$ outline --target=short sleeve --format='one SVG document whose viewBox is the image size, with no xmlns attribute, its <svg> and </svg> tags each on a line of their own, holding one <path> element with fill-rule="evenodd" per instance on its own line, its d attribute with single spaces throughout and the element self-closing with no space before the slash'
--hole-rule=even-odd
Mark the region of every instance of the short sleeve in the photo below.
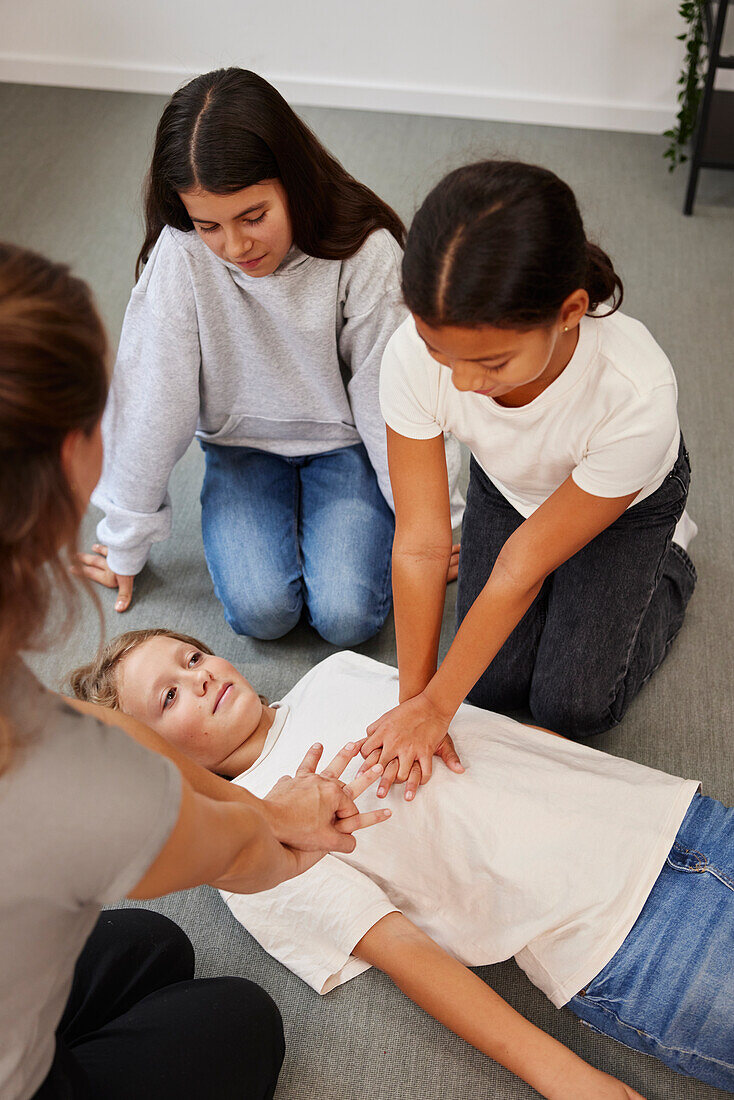
<svg viewBox="0 0 734 1100">
<path fill-rule="evenodd" d="M 439 420 L 437 409 L 438 404 L 439 366 L 430 357 L 423 347 L 416 332 L 413 318 L 408 317 L 389 340 L 383 355 L 380 376 L 380 402 L 383 416 L 389 427 L 399 434 L 414 439 L 429 439 L 442 434 L 443 427 Z"/>
<path fill-rule="evenodd" d="M 381 358 L 387 343 L 405 317 L 407 311 L 402 300 L 399 275 L 401 250 L 392 236 L 384 229 L 373 232 L 355 257 L 342 263 L 343 277 L 339 290 L 343 314 L 343 322 L 339 336 L 339 354 L 351 375 L 347 389 L 355 425 L 364 443 L 384 497 L 392 509 L 393 503 L 387 461 L 385 424 L 380 408 L 378 390 Z"/>
<path fill-rule="evenodd" d="M 119 728 L 107 726 L 91 716 L 82 714 L 59 702 L 52 746 L 50 738 L 43 779 L 35 784 L 38 800 L 35 812 L 39 827 L 43 827 L 49 837 L 46 876 L 56 879 L 56 896 L 67 896 L 70 904 L 110 904 L 125 896 L 137 884 L 159 854 L 177 822 L 181 797 L 181 775 L 172 761 L 145 748 Z"/>
<path fill-rule="evenodd" d="M 584 456 L 571 475 L 579 488 L 593 495 L 610 498 L 627 495 L 650 485 L 657 487 L 673 465 L 678 446 L 679 426 L 676 408 L 677 396 L 674 384 L 655 388 L 643 398 L 626 402 L 624 406 L 608 416 L 589 439 Z"/>
<path fill-rule="evenodd" d="M 299 876 L 263 893 L 243 895 L 222 892 L 222 896 L 235 917 L 266 951 L 298 976 L 320 994 L 324 994 L 369 968 L 369 964 L 352 956 L 353 947 L 380 919 L 396 909 L 382 889 L 368 877 L 335 856 L 327 855 L 313 867 Z"/>
</svg>

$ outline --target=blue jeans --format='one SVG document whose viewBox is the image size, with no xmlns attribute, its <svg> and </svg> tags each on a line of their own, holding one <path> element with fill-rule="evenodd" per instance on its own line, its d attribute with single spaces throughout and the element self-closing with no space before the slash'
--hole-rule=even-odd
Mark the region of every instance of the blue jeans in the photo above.
<svg viewBox="0 0 734 1100">
<path fill-rule="evenodd" d="M 676 464 L 658 490 L 626 512 L 550 575 L 535 600 L 467 697 L 471 704 L 502 712 L 530 709 L 537 724 L 576 739 L 597 734 L 619 723 L 635 695 L 662 662 L 683 621 L 686 607 L 696 583 L 696 572 L 687 554 L 670 539 L 685 506 L 690 478 L 689 458 L 682 440 Z M 525 520 L 495 487 L 473 458 L 462 535 L 457 597 L 457 626 L 461 622 L 484 586 L 504 543 Z"/>
<path fill-rule="evenodd" d="M 377 633 L 391 608 L 391 554 L 395 518 L 382 495 L 363 444 L 315 455 L 285 457 L 251 448 L 202 444 L 207 462 L 201 497 L 204 550 L 217 597 L 223 605 L 226 620 L 236 633 L 263 639 L 280 638 L 297 624 L 305 607 L 311 624 L 325 640 L 341 647 L 355 646 Z"/>
<path fill-rule="evenodd" d="M 695 795 L 666 862 L 632 930 L 608 964 L 567 1006 L 588 1025 L 635 1050 L 657 1057 L 676 1072 L 698 1078 L 723 1090 L 734 1091 L 734 812 L 713 799 Z"/>
</svg>

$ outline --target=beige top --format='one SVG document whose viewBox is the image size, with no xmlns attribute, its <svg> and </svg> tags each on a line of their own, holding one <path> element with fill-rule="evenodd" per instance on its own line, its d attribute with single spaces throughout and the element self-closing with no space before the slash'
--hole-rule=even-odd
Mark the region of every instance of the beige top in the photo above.
<svg viewBox="0 0 734 1100">
<path fill-rule="evenodd" d="M 9 769 L 0 776 L 0 1052 L 0 1096 L 5 1100 L 20 1100 L 33 1095 L 49 1071 L 54 1055 L 54 1034 L 68 999 L 75 963 L 104 905 L 118 901 L 137 883 L 159 853 L 177 821 L 181 795 L 180 774 L 172 762 L 145 749 L 120 730 L 79 713 L 42 687 L 20 660 L 7 669 L 0 684 L 0 709 L 12 723 L 15 745 Z"/>
</svg>

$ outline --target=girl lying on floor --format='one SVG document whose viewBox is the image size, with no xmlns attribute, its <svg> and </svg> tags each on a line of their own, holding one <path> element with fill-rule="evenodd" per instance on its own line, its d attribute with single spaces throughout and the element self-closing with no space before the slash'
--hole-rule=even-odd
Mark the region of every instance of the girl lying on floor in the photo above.
<svg viewBox="0 0 734 1100">
<path fill-rule="evenodd" d="M 452 737 L 467 767 L 458 799 L 451 788 L 458 780 L 448 768 L 440 768 L 412 805 L 391 791 L 392 820 L 361 835 L 355 852 L 328 856 L 300 877 L 257 895 L 222 895 L 233 913 L 267 950 L 322 995 L 375 964 L 426 1011 L 550 1099 L 640 1098 L 633 1090 L 590 1066 L 525 1020 L 466 967 L 514 959 L 557 1007 L 566 1005 L 586 1023 L 637 1050 L 655 1055 L 676 1071 L 734 1091 L 734 811 L 699 793 L 697 785 L 463 704 L 452 722 Z M 350 730 L 362 731 L 377 709 L 394 707 L 398 697 L 398 671 L 355 653 L 339 652 L 312 669 L 277 705 L 269 707 L 235 668 L 194 639 L 166 631 L 137 631 L 114 640 L 96 662 L 72 674 L 72 688 L 78 697 L 119 709 L 152 727 L 190 757 L 261 796 L 295 768 L 316 736 L 327 753 L 337 752 Z M 372 790 L 365 792 L 363 810 L 379 804 Z"/>
</svg>

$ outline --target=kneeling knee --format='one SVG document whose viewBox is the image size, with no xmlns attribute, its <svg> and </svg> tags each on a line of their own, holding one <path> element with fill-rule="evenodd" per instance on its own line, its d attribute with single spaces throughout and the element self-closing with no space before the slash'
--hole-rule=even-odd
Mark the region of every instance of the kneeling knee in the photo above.
<svg viewBox="0 0 734 1100">
<path fill-rule="evenodd" d="M 383 610 L 347 601 L 341 603 L 318 601 L 316 607 L 309 607 L 311 624 L 324 640 L 341 648 L 351 648 L 364 642 L 375 635 L 383 626 L 389 611 L 389 605 Z"/>
<path fill-rule="evenodd" d="M 264 989 L 248 979 L 228 976 L 206 980 L 207 991 L 219 1017 L 217 1025 L 225 1034 L 228 1027 L 232 1029 L 234 1042 L 242 1038 L 243 1030 L 247 1033 L 251 1049 L 259 1049 L 277 1073 L 282 1063 L 285 1051 L 285 1044 L 282 1018 L 277 1005 Z"/>
<path fill-rule="evenodd" d="M 100 915 L 101 931 L 93 934 L 103 936 L 106 941 L 115 943 L 115 948 L 125 949 L 127 956 L 127 965 L 132 968 L 134 959 L 148 967 L 155 967 L 158 972 L 166 975 L 166 981 L 182 981 L 192 977 L 194 972 L 194 951 L 188 936 L 176 923 L 160 913 L 144 908 L 128 908 L 119 910 L 109 910 Z"/>
<path fill-rule="evenodd" d="M 570 689 L 566 692 L 561 691 L 551 696 L 542 694 L 532 689 L 529 702 L 534 721 L 539 725 L 552 731 L 576 740 L 582 740 L 608 730 L 617 724 L 619 719 L 615 717 L 608 701 L 591 699 Z"/>
<path fill-rule="evenodd" d="M 285 600 L 276 596 L 271 599 L 238 599 L 223 601 L 224 612 L 227 623 L 237 634 L 264 640 L 275 640 L 290 632 L 297 624 L 301 614 L 302 604 L 300 600 Z"/>
</svg>

